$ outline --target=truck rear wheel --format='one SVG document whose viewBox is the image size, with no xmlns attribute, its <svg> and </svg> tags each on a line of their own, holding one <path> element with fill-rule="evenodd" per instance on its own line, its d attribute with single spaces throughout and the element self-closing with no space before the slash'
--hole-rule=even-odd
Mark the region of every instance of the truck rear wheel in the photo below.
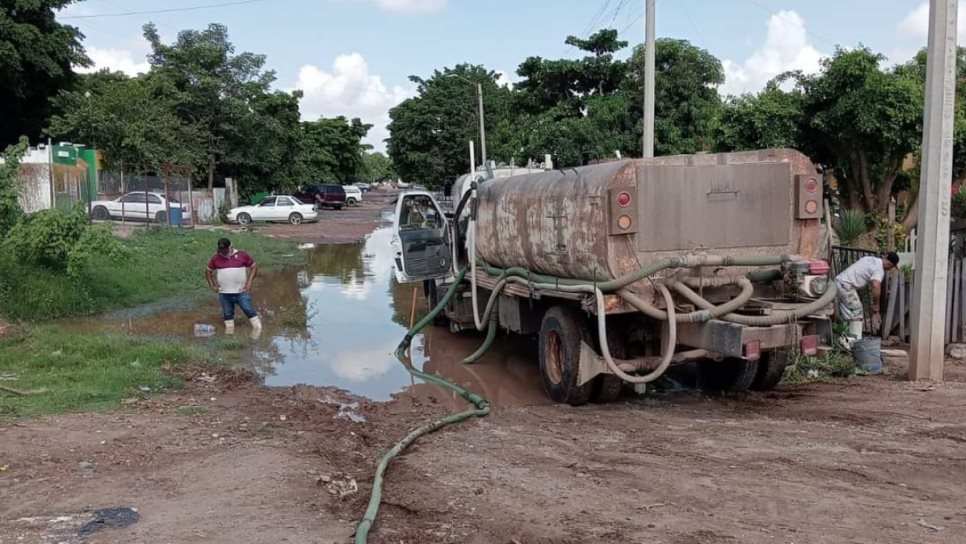
<svg viewBox="0 0 966 544">
<path fill-rule="evenodd" d="M 698 362 L 697 385 L 703 391 L 711 394 L 736 393 L 747 391 L 757 375 L 759 366 L 757 361 L 752 361 L 731 357 L 722 361 L 704 360 Z"/>
<path fill-rule="evenodd" d="M 595 379 L 582 385 L 578 385 L 580 348 L 587 331 L 582 317 L 572 310 L 562 306 L 554 306 L 543 317 L 539 338 L 539 364 L 546 392 L 553 401 L 577 406 L 587 403 L 593 392 Z"/>
<path fill-rule="evenodd" d="M 759 391 L 765 391 L 773 389 L 780 383 L 786 368 L 792 360 L 788 351 L 770 351 L 762 354 L 761 358 L 758 362 L 758 368 L 757 373 L 749 389 Z"/>
</svg>

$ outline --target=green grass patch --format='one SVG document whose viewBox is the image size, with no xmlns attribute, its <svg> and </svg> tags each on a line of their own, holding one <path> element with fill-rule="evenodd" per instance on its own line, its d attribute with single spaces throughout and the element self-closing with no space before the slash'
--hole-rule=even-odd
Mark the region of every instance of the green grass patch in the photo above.
<svg viewBox="0 0 966 544">
<path fill-rule="evenodd" d="M 129 255 L 121 260 L 95 259 L 82 276 L 74 277 L 35 265 L 25 265 L 9 255 L 0 254 L 0 315 L 9 320 L 38 321 L 93 314 L 113 309 L 135 306 L 170 297 L 197 294 L 205 292 L 204 268 L 215 251 L 217 239 L 228 236 L 236 247 L 251 254 L 263 271 L 304 263 L 305 257 L 294 242 L 255 235 L 193 229 L 149 228 L 122 242 Z"/>
<path fill-rule="evenodd" d="M 851 356 L 836 349 L 817 356 L 796 356 L 787 368 L 783 378 L 784 383 L 798 384 L 827 381 L 831 379 L 849 376 L 855 373 L 855 365 Z"/>
<path fill-rule="evenodd" d="M 178 409 L 178 414 L 182 416 L 194 416 L 206 414 L 209 410 L 207 408 L 198 406 L 183 406 Z"/>
<path fill-rule="evenodd" d="M 215 348 L 224 351 L 236 351 L 244 349 L 248 344 L 245 338 L 238 336 L 233 336 L 220 339 L 215 343 Z"/>
<path fill-rule="evenodd" d="M 52 325 L 29 328 L 16 337 L 0 340 L 0 375 L 15 380 L 5 380 L 0 384 L 31 393 L 23 397 L 0 392 L 0 418 L 29 416 L 69 412 L 105 410 L 119 406 L 123 399 L 149 395 L 169 388 L 182 386 L 183 382 L 164 370 L 181 368 L 205 362 L 204 352 L 183 343 L 157 340 L 119 334 L 73 334 Z"/>
</svg>

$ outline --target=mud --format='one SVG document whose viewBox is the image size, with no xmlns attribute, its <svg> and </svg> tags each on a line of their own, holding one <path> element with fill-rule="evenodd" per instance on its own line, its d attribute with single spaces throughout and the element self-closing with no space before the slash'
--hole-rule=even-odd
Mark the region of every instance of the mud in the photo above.
<svg viewBox="0 0 966 544">
<path fill-rule="evenodd" d="M 493 415 L 447 428 L 422 439 L 391 465 L 371 543 L 535 544 L 644 542 L 651 543 L 957 543 L 966 541 L 966 365 L 947 361 L 947 383 L 922 384 L 903 381 L 905 359 L 888 359 L 886 376 L 847 379 L 731 398 L 710 398 L 693 393 L 627 398 L 613 404 L 574 408 L 546 403 L 537 376 L 534 345 L 527 339 L 502 339 L 474 366 L 459 363 L 482 339 L 432 327 L 413 341 L 413 364 L 445 376 L 494 401 Z M 129 507 L 139 513 L 137 522 L 123 528 L 105 528 L 82 539 L 89 543 L 222 542 L 348 543 L 369 497 L 373 469 L 384 452 L 418 423 L 464 407 L 465 402 L 432 386 L 415 383 L 389 353 L 413 317 L 412 286 L 395 286 L 378 253 L 379 231 L 363 243 L 316 247 L 305 269 L 288 271 L 275 282 L 260 283 L 254 295 L 266 314 L 266 332 L 242 351 L 249 370 L 199 369 L 182 377 L 189 383 L 185 390 L 137 401 L 110 412 L 0 422 L 0 544 L 66 542 L 57 519 L 104 508 Z M 189 335 L 195 321 L 218 323 L 214 301 L 197 309 L 163 305 L 105 319 L 96 326 L 207 342 Z M 360 351 L 367 356 L 339 360 Z"/>
<path fill-rule="evenodd" d="M 296 226 L 284 224 L 260 224 L 254 227 L 257 232 L 271 236 L 296 240 L 308 243 L 325 244 L 335 244 L 359 242 L 377 226 L 387 223 L 385 211 L 398 194 L 395 190 L 381 189 L 365 193 L 363 202 L 356 206 L 344 207 L 340 210 L 322 209 L 319 222 L 301 224 Z"/>
</svg>

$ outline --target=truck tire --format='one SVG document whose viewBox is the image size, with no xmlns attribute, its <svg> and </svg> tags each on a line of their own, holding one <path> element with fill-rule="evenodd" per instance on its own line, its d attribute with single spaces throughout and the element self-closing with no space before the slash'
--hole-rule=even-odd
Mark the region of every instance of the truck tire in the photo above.
<svg viewBox="0 0 966 544">
<path fill-rule="evenodd" d="M 752 361 L 731 357 L 719 362 L 711 360 L 702 360 L 697 363 L 697 385 L 703 391 L 710 394 L 738 393 L 747 391 L 756 377 L 758 370 L 758 361 Z"/>
<path fill-rule="evenodd" d="M 786 368 L 791 363 L 791 357 L 788 351 L 773 351 L 764 353 L 758 363 L 758 371 L 749 389 L 757 391 L 766 391 L 774 389 L 780 382 L 782 378 Z"/>
<path fill-rule="evenodd" d="M 539 338 L 539 363 L 545 389 L 548 395 L 553 401 L 577 406 L 587 403 L 593 392 L 594 380 L 582 385 L 577 385 L 579 373 L 579 359 L 581 343 L 586 334 L 583 318 L 577 312 L 562 306 L 554 306 L 543 317 Z"/>
</svg>

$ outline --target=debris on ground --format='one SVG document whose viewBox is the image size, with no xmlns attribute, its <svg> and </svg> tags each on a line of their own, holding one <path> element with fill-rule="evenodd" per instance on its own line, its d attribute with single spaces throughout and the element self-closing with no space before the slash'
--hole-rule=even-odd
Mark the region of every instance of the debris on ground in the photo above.
<svg viewBox="0 0 966 544">
<path fill-rule="evenodd" d="M 325 489 L 331 495 L 337 496 L 341 499 L 358 492 L 358 485 L 355 479 L 348 476 L 342 473 L 337 473 L 334 475 L 321 475 L 317 480 L 317 484 Z"/>
<path fill-rule="evenodd" d="M 954 359 L 961 360 L 966 359 L 966 344 L 953 343 L 948 345 L 946 349 L 946 353 L 949 357 Z"/>
</svg>

